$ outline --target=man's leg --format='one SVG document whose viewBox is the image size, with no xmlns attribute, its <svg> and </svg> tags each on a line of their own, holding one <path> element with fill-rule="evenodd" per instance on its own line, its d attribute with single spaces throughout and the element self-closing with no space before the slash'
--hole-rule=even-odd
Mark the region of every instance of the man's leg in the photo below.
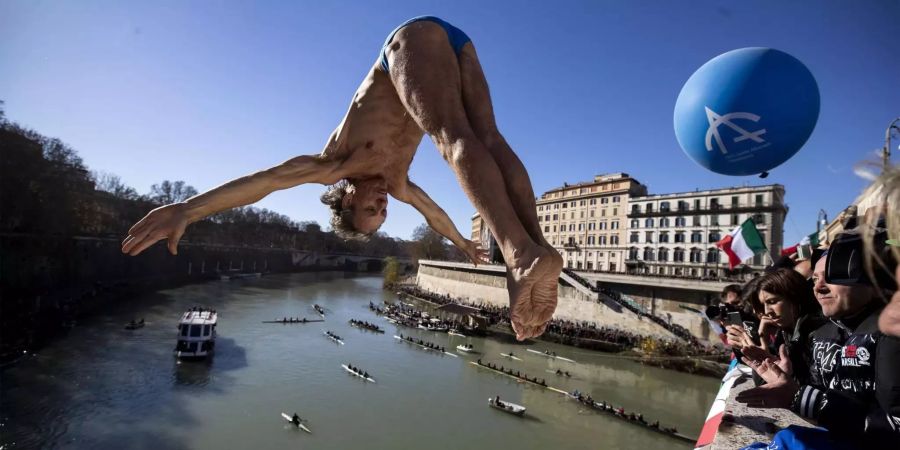
<svg viewBox="0 0 900 450">
<path fill-rule="evenodd" d="M 459 57 L 463 101 L 470 124 L 478 137 L 491 153 L 498 165 L 504 168 L 503 176 L 507 192 L 518 217 L 532 238 L 538 243 L 548 249 L 554 260 L 554 270 L 543 280 L 536 285 L 532 298 L 533 308 L 529 308 L 536 316 L 525 321 L 538 329 L 532 331 L 538 335 L 543 332 L 543 325 L 552 317 L 557 301 L 558 277 L 564 262 L 559 254 L 545 239 L 537 219 L 533 188 L 525 167 L 500 133 L 496 125 L 488 86 L 474 47 L 472 43 L 468 43 L 463 49 Z"/>
<path fill-rule="evenodd" d="M 390 75 L 401 101 L 422 129 L 430 135 L 444 158 L 454 171 L 464 191 L 494 234 L 510 269 L 508 280 L 511 305 L 529 305 L 533 284 L 554 269 L 549 252 L 531 238 L 519 219 L 507 193 L 502 174 L 497 163 L 472 130 L 463 105 L 458 61 L 444 30 L 439 25 L 428 22 L 416 22 L 405 27 L 398 32 L 389 46 L 388 55 Z M 514 323 L 521 330 L 526 324 Z M 519 338 L 528 337 L 519 332 Z"/>
</svg>

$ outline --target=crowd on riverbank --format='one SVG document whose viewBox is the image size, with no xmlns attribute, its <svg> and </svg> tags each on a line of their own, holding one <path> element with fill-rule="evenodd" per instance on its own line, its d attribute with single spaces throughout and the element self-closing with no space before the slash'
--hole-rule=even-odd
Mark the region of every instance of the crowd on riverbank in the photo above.
<svg viewBox="0 0 900 450">
<path fill-rule="evenodd" d="M 657 355 L 672 356 L 688 356 L 711 355 L 721 358 L 727 354 L 721 347 L 703 345 L 695 339 L 686 342 L 643 335 L 625 330 L 601 326 L 588 321 L 578 322 L 560 319 L 553 319 L 548 323 L 545 338 L 556 336 L 554 341 L 567 345 L 574 345 L 579 340 L 593 340 L 611 344 L 623 350 L 638 348 Z M 412 296 L 440 305 L 459 303 L 479 308 L 479 314 L 489 319 L 491 325 L 510 323 L 509 307 L 472 302 L 462 299 L 456 299 L 446 294 L 435 293 L 414 285 L 397 286 L 398 290 Z"/>
</svg>

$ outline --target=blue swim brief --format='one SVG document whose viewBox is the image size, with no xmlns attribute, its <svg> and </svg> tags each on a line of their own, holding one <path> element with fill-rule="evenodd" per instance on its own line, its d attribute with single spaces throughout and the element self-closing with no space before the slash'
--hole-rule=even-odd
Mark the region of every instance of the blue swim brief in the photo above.
<svg viewBox="0 0 900 450">
<path fill-rule="evenodd" d="M 387 38 L 381 50 L 380 59 L 381 65 L 385 72 L 389 72 L 389 69 L 386 51 L 389 45 L 397 32 L 404 27 L 412 23 L 422 21 L 426 21 L 435 23 L 441 26 L 446 32 L 451 45 L 457 55 L 461 52 L 464 45 L 471 40 L 463 31 L 443 20 L 434 16 L 419 16 L 411 19 L 405 22 L 392 31 Z"/>
</svg>

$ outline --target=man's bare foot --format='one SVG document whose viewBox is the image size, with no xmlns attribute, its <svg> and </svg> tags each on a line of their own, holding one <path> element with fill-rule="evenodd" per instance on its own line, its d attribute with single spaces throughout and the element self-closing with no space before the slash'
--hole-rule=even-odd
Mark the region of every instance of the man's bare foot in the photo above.
<svg viewBox="0 0 900 450">
<path fill-rule="evenodd" d="M 543 326 L 552 315 L 556 305 L 555 281 L 558 276 L 559 271 L 557 259 L 544 247 L 536 245 L 526 251 L 509 266 L 507 272 L 507 285 L 510 297 L 510 321 L 519 341 L 523 340 L 531 336 L 541 334 Z M 554 277 L 554 289 L 552 295 L 547 295 L 548 290 L 546 286 L 539 290 L 540 298 L 534 297 L 536 283 L 542 282 L 546 284 L 549 277 Z"/>
<path fill-rule="evenodd" d="M 556 250 L 551 247 L 548 250 L 551 261 L 550 269 L 544 276 L 533 285 L 531 298 L 531 302 L 534 306 L 534 314 L 532 322 L 525 325 L 530 325 L 530 330 L 526 337 L 539 337 L 546 329 L 547 323 L 551 320 L 556 308 L 558 301 L 558 279 L 563 266 L 563 259 Z"/>
</svg>

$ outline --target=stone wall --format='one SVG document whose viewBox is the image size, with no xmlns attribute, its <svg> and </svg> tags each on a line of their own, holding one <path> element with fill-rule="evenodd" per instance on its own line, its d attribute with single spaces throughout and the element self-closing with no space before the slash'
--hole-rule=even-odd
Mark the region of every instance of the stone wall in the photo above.
<svg viewBox="0 0 900 450">
<path fill-rule="evenodd" d="M 474 266 L 470 264 L 430 261 L 420 261 L 416 282 L 419 287 L 440 294 L 446 294 L 463 301 L 475 304 L 482 303 L 499 306 L 508 306 L 509 302 L 506 286 L 505 271 L 504 266 Z M 644 335 L 673 339 L 674 337 L 669 331 L 658 325 L 637 315 L 613 302 L 601 302 L 595 294 L 589 296 L 580 290 L 561 280 L 558 286 L 559 302 L 553 318 L 565 320 L 593 322 L 600 326 L 622 329 Z"/>
</svg>

